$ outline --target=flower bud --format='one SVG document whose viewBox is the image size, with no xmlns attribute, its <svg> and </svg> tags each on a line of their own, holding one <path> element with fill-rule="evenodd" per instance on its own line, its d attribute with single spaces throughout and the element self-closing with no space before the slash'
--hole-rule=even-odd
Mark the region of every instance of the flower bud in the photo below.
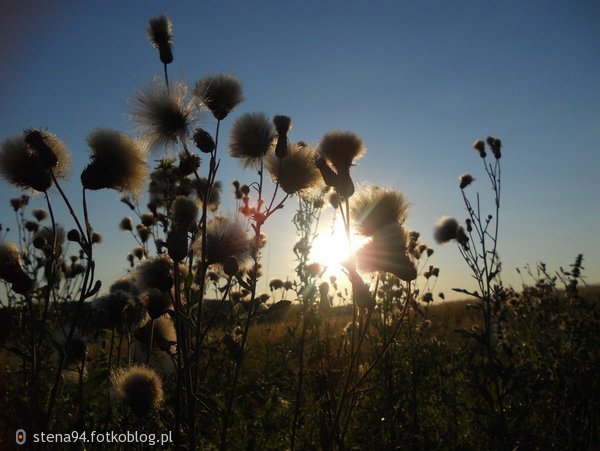
<svg viewBox="0 0 600 451">
<path fill-rule="evenodd" d="M 199 128 L 194 131 L 193 140 L 197 148 L 204 153 L 210 153 L 214 151 L 216 146 L 214 140 L 210 134 L 206 130 Z"/>
<path fill-rule="evenodd" d="M 239 271 L 239 263 L 236 257 L 234 256 L 229 256 L 225 261 L 223 264 L 223 269 L 225 273 L 226 274 L 231 277 L 235 276 Z"/>
</svg>

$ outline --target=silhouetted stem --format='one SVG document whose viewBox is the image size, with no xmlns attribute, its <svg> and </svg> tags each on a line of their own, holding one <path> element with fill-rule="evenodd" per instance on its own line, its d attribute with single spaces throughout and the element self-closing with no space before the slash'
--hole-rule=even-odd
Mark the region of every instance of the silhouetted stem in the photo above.
<svg viewBox="0 0 600 451">
<path fill-rule="evenodd" d="M 70 328 L 65 344 L 65 349 L 69 349 L 70 344 L 79 320 L 84 301 L 87 299 L 89 291 L 93 283 L 93 269 L 94 263 L 92 258 L 91 227 L 89 224 L 86 199 L 85 195 L 86 191 L 83 187 L 83 207 L 88 239 L 85 248 L 88 261 L 79 300 L 78 301 L 74 320 Z M 66 361 L 67 353 L 65 352 L 61 357 L 54 381 L 49 400 L 48 407 L 44 429 L 48 429 L 59 386 L 62 373 Z"/>
</svg>

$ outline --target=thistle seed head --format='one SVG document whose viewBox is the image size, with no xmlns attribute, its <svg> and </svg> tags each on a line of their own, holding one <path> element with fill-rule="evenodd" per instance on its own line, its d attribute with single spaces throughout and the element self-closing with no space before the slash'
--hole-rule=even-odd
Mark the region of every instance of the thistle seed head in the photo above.
<svg viewBox="0 0 600 451">
<path fill-rule="evenodd" d="M 152 369 L 148 367 L 140 365 L 133 365 L 133 366 L 115 371 L 111 378 L 113 389 L 117 399 L 125 403 L 138 418 L 144 418 L 161 404 L 164 398 L 162 381 L 159 375 Z"/>
<path fill-rule="evenodd" d="M 262 113 L 248 113 L 237 118 L 232 127 L 229 139 L 229 153 L 232 157 L 241 159 L 245 167 L 255 167 L 273 146 L 275 135 L 274 127 L 268 117 Z"/>
<path fill-rule="evenodd" d="M 194 96 L 213 113 L 214 117 L 218 120 L 223 120 L 240 103 L 245 99 L 243 93 L 241 84 L 237 78 L 230 74 L 224 73 L 205 77 L 196 83 L 194 92 Z"/>
<path fill-rule="evenodd" d="M 92 150 L 90 159 L 91 161 L 81 174 L 81 181 L 84 188 L 92 190 L 106 189 L 113 189 L 119 191 L 125 191 L 137 196 L 142 192 L 147 171 L 145 152 L 139 143 L 120 132 L 107 129 L 97 129 L 88 136 L 88 144 Z"/>
</svg>

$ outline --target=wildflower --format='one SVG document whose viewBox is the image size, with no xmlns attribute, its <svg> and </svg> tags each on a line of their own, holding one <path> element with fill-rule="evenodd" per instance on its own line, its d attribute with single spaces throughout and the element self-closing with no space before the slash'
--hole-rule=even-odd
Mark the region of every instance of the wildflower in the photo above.
<svg viewBox="0 0 600 451">
<path fill-rule="evenodd" d="M 472 146 L 479 154 L 481 158 L 486 158 L 485 145 L 484 141 L 480 140 L 476 140 L 473 144 Z"/>
<path fill-rule="evenodd" d="M 502 145 L 501 140 L 496 138 L 492 136 L 489 136 L 486 141 L 491 149 L 493 154 L 496 159 L 500 159 L 501 157 L 501 147 Z"/>
<path fill-rule="evenodd" d="M 52 174 L 58 179 L 64 178 L 68 175 L 70 160 L 69 154 L 63 142 L 54 135 L 48 132 L 40 130 L 25 130 L 22 135 L 6 139 L 1 145 L 0 156 L 0 173 L 7 181 L 20 188 L 30 188 L 37 191 L 46 192 L 52 183 Z"/>
<path fill-rule="evenodd" d="M 32 212 L 33 217 L 39 222 L 40 222 L 47 218 L 48 214 L 46 210 L 42 209 L 34 209 Z"/>
<path fill-rule="evenodd" d="M 65 240 L 65 232 L 61 225 L 56 225 L 55 229 L 44 227 L 37 232 L 33 239 L 33 244 L 35 248 L 50 251 L 54 240 L 55 235 L 56 237 L 56 245 L 58 246 L 63 244 Z"/>
<path fill-rule="evenodd" d="M 288 141 L 287 134 L 291 126 L 291 119 L 287 116 L 280 115 L 276 115 L 273 119 L 274 124 L 277 132 L 277 142 L 275 150 L 276 157 L 282 158 L 285 156 L 288 150 Z"/>
<path fill-rule="evenodd" d="M 199 150 L 204 153 L 210 153 L 214 151 L 216 147 L 216 143 L 210 134 L 205 130 L 201 128 L 194 129 L 193 139 L 192 137 L 194 143 Z"/>
<path fill-rule="evenodd" d="M 448 242 L 458 237 L 458 230 L 459 226 L 458 222 L 455 218 L 444 216 L 439 219 L 435 226 L 434 233 L 434 237 L 437 243 L 440 244 Z"/>
<path fill-rule="evenodd" d="M 169 308 L 171 308 L 172 304 L 171 298 L 169 294 L 156 288 L 150 288 L 143 294 L 142 301 L 151 319 L 155 320 L 166 313 Z"/>
<path fill-rule="evenodd" d="M 178 169 L 181 176 L 184 177 L 192 174 L 197 171 L 201 164 L 201 160 L 199 156 L 192 154 L 188 154 L 184 152 L 179 155 L 179 164 Z"/>
<path fill-rule="evenodd" d="M 187 230 L 196 222 L 199 209 L 196 202 L 184 196 L 178 196 L 172 204 L 173 216 L 173 223 Z"/>
<path fill-rule="evenodd" d="M 318 263 L 311 263 L 306 266 L 306 270 L 309 276 L 314 278 L 319 276 L 319 275 L 322 271 L 322 266 Z"/>
<path fill-rule="evenodd" d="M 229 74 L 218 74 L 205 77 L 196 83 L 194 94 L 213 114 L 217 120 L 223 120 L 240 103 L 244 100 L 241 84 L 237 78 Z"/>
<path fill-rule="evenodd" d="M 165 146 L 169 146 L 185 140 L 193 117 L 193 106 L 186 101 L 187 86 L 182 83 L 175 84 L 169 89 L 156 78 L 151 85 L 139 92 L 135 105 L 131 113 L 132 117 L 137 123 L 143 135 L 148 142 L 150 149 L 156 149 Z"/>
<path fill-rule="evenodd" d="M 426 303 L 429 303 L 433 301 L 433 295 L 431 292 L 428 292 L 424 293 L 421 300 Z"/>
<path fill-rule="evenodd" d="M 119 290 L 132 295 L 138 295 L 138 289 L 132 277 L 124 277 L 117 280 L 110 286 L 109 291 L 111 294 Z"/>
<path fill-rule="evenodd" d="M 470 185 L 475 179 L 474 177 L 473 177 L 469 174 L 464 174 L 459 177 L 460 187 L 460 189 L 463 189 Z"/>
<path fill-rule="evenodd" d="M 179 262 L 186 258 L 188 254 L 188 236 L 187 234 L 188 230 L 179 225 L 174 225 L 168 233 L 166 243 L 169 257 L 171 257 L 174 261 Z"/>
<path fill-rule="evenodd" d="M 463 246 L 463 248 L 467 249 L 468 247 L 469 238 L 465 232 L 464 228 L 460 225 L 457 230 L 457 236 L 456 238 L 457 242 Z"/>
<path fill-rule="evenodd" d="M 139 265 L 137 269 L 137 276 L 136 278 L 139 289 L 146 290 L 150 288 L 156 288 L 163 292 L 167 292 L 172 288 L 173 284 L 172 262 L 169 259 L 161 257 L 156 257 L 147 260 Z"/>
<path fill-rule="evenodd" d="M 207 207 L 209 211 L 216 212 L 220 206 L 222 186 L 220 181 L 215 181 L 212 185 L 209 198 Z M 208 180 L 202 176 L 201 178 L 192 180 L 191 185 L 196 192 L 198 198 L 202 205 L 208 189 Z"/>
<path fill-rule="evenodd" d="M 149 228 L 142 225 L 138 225 L 137 228 L 137 233 L 142 243 L 146 243 L 152 234 L 152 232 Z"/>
<path fill-rule="evenodd" d="M 239 117 L 234 123 L 232 127 L 229 139 L 229 153 L 232 157 L 243 159 L 245 167 L 254 166 L 263 158 L 272 147 L 275 136 L 275 132 L 272 124 L 267 116 L 262 113 L 248 113 Z"/>
<path fill-rule="evenodd" d="M 281 279 L 275 278 L 276 279 L 272 279 L 269 283 L 269 286 L 271 290 L 275 290 L 283 288 L 284 284 L 284 283 Z"/>
<path fill-rule="evenodd" d="M 408 256 L 407 251 L 408 233 L 402 224 L 393 224 L 373 236 L 372 240 L 359 249 L 356 253 L 358 268 L 368 271 L 379 271 L 391 273 L 405 281 L 409 281 L 414 280 L 417 276 L 417 272 L 414 264 Z"/>
<path fill-rule="evenodd" d="M 135 247 L 132 252 L 133 256 L 139 260 L 141 260 L 144 258 L 145 252 L 143 247 Z"/>
<path fill-rule="evenodd" d="M 87 344 L 82 336 L 78 334 L 74 334 L 68 343 L 65 343 L 66 347 L 65 352 L 65 364 L 70 365 L 74 364 L 78 364 L 85 361 L 88 353 L 88 348 Z"/>
<path fill-rule="evenodd" d="M 71 242 L 81 243 L 81 235 L 79 231 L 75 229 L 72 229 L 68 231 L 67 236 L 67 240 Z"/>
<path fill-rule="evenodd" d="M 370 309 L 374 307 L 376 302 L 370 291 L 368 285 L 361 280 L 363 279 L 357 280 L 353 278 L 352 282 L 354 297 L 356 304 L 359 308 L 365 308 Z"/>
<path fill-rule="evenodd" d="M 349 171 L 354 162 L 364 154 L 366 149 L 362 140 L 357 135 L 352 132 L 338 131 L 333 131 L 326 134 L 323 138 L 319 146 L 320 155 L 325 158 L 327 163 L 333 166 L 337 173 L 336 190 L 344 197 L 349 198 L 354 192 L 354 186 Z M 319 168 L 322 172 L 328 172 L 322 164 Z"/>
<path fill-rule="evenodd" d="M 147 31 L 148 36 L 154 48 L 158 50 L 160 59 L 163 64 L 170 64 L 173 60 L 172 48 L 173 38 L 173 28 L 172 23 L 168 17 L 163 14 L 160 16 L 149 20 L 149 24 Z"/>
<path fill-rule="evenodd" d="M 230 256 L 234 256 L 239 261 L 243 261 L 248 259 L 250 251 L 250 241 L 245 230 L 239 221 L 219 216 L 212 219 L 208 222 L 207 226 L 206 247 L 205 245 L 206 254 L 205 258 L 208 265 L 213 264 L 223 264 Z M 200 240 L 195 243 L 196 252 L 201 252 L 202 245 Z"/>
<path fill-rule="evenodd" d="M 347 169 L 353 165 L 354 161 L 362 156 L 366 150 L 363 142 L 357 135 L 352 132 L 338 131 L 333 131 L 326 134 L 323 138 L 319 146 L 319 153 L 337 170 Z"/>
<path fill-rule="evenodd" d="M 234 256 L 230 256 L 224 261 L 223 266 L 223 272 L 230 277 L 237 275 L 240 269 L 239 263 L 236 257 Z"/>
<path fill-rule="evenodd" d="M 17 246 L 13 243 L 0 243 L 0 279 L 12 284 L 12 289 L 17 293 L 25 295 L 33 289 L 34 283 L 32 279 L 28 275 L 23 268 L 21 258 Z"/>
<path fill-rule="evenodd" d="M 400 192 L 386 189 L 375 186 L 371 186 L 361 191 L 353 200 L 351 204 L 351 215 L 354 220 L 357 231 L 363 235 L 368 236 L 373 236 L 381 230 L 392 224 L 400 223 L 404 223 L 407 217 L 409 204 L 404 195 Z"/>
<path fill-rule="evenodd" d="M 88 136 L 88 144 L 92 150 L 91 161 L 81 174 L 81 181 L 84 188 L 92 190 L 97 190 L 106 188 L 129 192 L 136 195 L 140 194 L 143 188 L 144 180 L 147 172 L 145 154 L 139 143 L 120 132 L 107 129 L 97 129 Z"/>
<path fill-rule="evenodd" d="M 150 227 L 156 224 L 156 219 L 153 213 L 152 213 L 147 212 L 142 214 L 140 219 L 142 224 L 147 227 Z"/>
<path fill-rule="evenodd" d="M 33 233 L 36 233 L 39 229 L 39 223 L 35 221 L 26 221 L 24 225 L 25 229 Z"/>
<path fill-rule="evenodd" d="M 161 350 L 170 354 L 174 352 L 174 346 L 177 342 L 176 331 L 173 321 L 167 316 L 160 316 L 153 321 L 148 323 L 143 327 L 137 330 L 135 334 L 136 338 L 145 349 L 143 355 L 147 356 L 148 352 L 147 353 L 150 340 L 150 336 L 153 335 L 153 348 L 157 347 Z"/>
<path fill-rule="evenodd" d="M 334 191 L 333 191 L 328 195 L 327 199 L 332 208 L 337 209 L 339 206 L 339 199 L 338 194 Z"/>
<path fill-rule="evenodd" d="M 93 232 L 91 237 L 92 243 L 97 244 L 101 243 L 102 239 L 102 235 L 96 232 Z"/>
<path fill-rule="evenodd" d="M 22 197 L 15 198 L 11 198 L 10 200 L 10 204 L 14 211 L 16 212 L 20 210 L 20 209 L 28 204 L 28 197 L 24 196 L 20 196 Z M 26 197 L 27 201 L 24 201 Z"/>
<path fill-rule="evenodd" d="M 129 406 L 132 412 L 139 418 L 143 418 L 162 403 L 164 396 L 163 391 L 162 382 L 158 374 L 152 369 L 148 367 L 140 365 L 134 365 L 127 368 L 116 371 L 111 378 L 116 397 Z"/>
<path fill-rule="evenodd" d="M 280 187 L 288 194 L 303 193 L 317 185 L 321 179 L 320 174 L 315 165 L 316 155 L 316 150 L 309 147 L 301 147 L 296 144 L 290 144 L 287 151 L 283 157 L 279 157 L 274 153 L 267 154 L 265 161 L 265 165 L 273 180 L 278 182 Z"/>
</svg>

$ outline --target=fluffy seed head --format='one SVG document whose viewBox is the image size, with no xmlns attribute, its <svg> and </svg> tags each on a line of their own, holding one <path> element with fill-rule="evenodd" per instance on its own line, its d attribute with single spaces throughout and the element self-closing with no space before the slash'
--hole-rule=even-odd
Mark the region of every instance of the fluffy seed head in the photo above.
<svg viewBox="0 0 600 451">
<path fill-rule="evenodd" d="M 388 226 L 373 236 L 372 240 L 359 249 L 356 254 L 357 262 L 359 269 L 370 271 L 377 271 L 388 272 L 395 275 L 405 281 L 409 281 L 414 280 L 417 276 L 416 267 L 407 254 L 408 232 L 402 225 L 395 223 Z"/>
<path fill-rule="evenodd" d="M 97 129 L 88 136 L 88 144 L 92 150 L 90 159 L 91 161 L 81 174 L 81 181 L 84 188 L 94 190 L 107 188 L 119 191 L 126 191 L 134 195 L 139 195 L 142 191 L 147 171 L 145 153 L 140 144 L 123 133 L 107 129 Z"/>
<path fill-rule="evenodd" d="M 361 157 L 365 153 L 366 149 L 362 140 L 359 136 L 352 132 L 348 131 L 331 131 L 324 136 L 319 146 L 319 152 L 338 172 L 349 169 L 355 161 Z"/>
<path fill-rule="evenodd" d="M 131 115 L 133 119 L 138 125 L 143 136 L 148 142 L 150 149 L 155 150 L 165 146 L 171 146 L 181 140 L 185 140 L 193 118 L 193 105 L 186 101 L 187 88 L 185 84 L 181 83 L 172 84 L 169 90 L 160 79 L 155 79 L 151 85 L 139 91 Z"/>
<path fill-rule="evenodd" d="M 143 294 L 142 301 L 146 308 L 151 319 L 156 319 L 160 317 L 166 313 L 168 309 L 172 306 L 171 298 L 169 294 L 159 290 L 155 288 L 151 288 Z"/>
<path fill-rule="evenodd" d="M 357 194 L 353 199 L 351 205 L 351 216 L 355 223 L 355 227 L 360 234 L 367 236 L 372 236 L 382 229 L 392 224 L 398 223 L 402 224 L 406 221 L 409 205 L 404 195 L 398 191 L 383 188 L 376 186 L 370 186 Z"/>
<path fill-rule="evenodd" d="M 39 129 L 28 129 L 23 131 L 25 143 L 34 149 L 43 166 L 48 169 L 52 169 L 56 178 L 65 178 L 68 174 L 70 167 L 70 155 L 64 143 L 55 135 L 47 131 Z"/>
<path fill-rule="evenodd" d="M 142 290 L 146 290 L 150 288 L 156 288 L 165 292 L 169 291 L 173 285 L 173 272 L 172 274 L 173 265 L 169 258 L 156 257 L 147 260 L 139 265 L 137 269 L 137 276 L 136 278 L 138 286 Z"/>
<path fill-rule="evenodd" d="M 153 47 L 159 51 L 161 61 L 165 64 L 170 64 L 173 60 L 172 50 L 173 34 L 173 28 L 172 23 L 168 17 L 163 14 L 160 16 L 149 20 L 149 25 L 147 29 L 147 33 Z"/>
<path fill-rule="evenodd" d="M 275 137 L 275 130 L 269 118 L 264 113 L 248 113 L 237 118 L 232 127 L 229 139 L 229 153 L 232 157 L 242 159 L 245 167 L 254 166 L 262 159 L 273 146 L 273 142 Z"/>
<path fill-rule="evenodd" d="M 458 233 L 459 225 L 457 220 L 452 217 L 444 216 L 439 219 L 435 226 L 434 233 L 434 237 L 437 243 L 440 244 L 448 242 L 458 237 Z"/>
<path fill-rule="evenodd" d="M 476 150 L 479 154 L 481 158 L 485 158 L 486 156 L 485 148 L 485 144 L 483 140 L 476 140 L 473 144 L 472 146 L 474 150 Z"/>
<path fill-rule="evenodd" d="M 222 120 L 240 103 L 244 100 L 241 84 L 237 78 L 232 75 L 224 73 L 205 77 L 196 83 L 194 94 L 202 104 L 204 104 L 213 114 L 217 120 Z"/>
<path fill-rule="evenodd" d="M 459 183 L 460 189 L 463 189 L 470 185 L 475 179 L 474 177 L 473 177 L 469 174 L 464 174 L 459 177 Z"/>
<path fill-rule="evenodd" d="M 185 196 L 178 196 L 172 204 L 173 216 L 173 223 L 181 227 L 186 230 L 196 221 L 199 209 L 197 203 Z"/>
<path fill-rule="evenodd" d="M 6 242 L 2 242 L 0 245 L 0 278 L 5 280 L 10 283 L 11 283 L 15 280 L 16 274 L 23 271 L 21 259 L 18 248 L 14 243 Z"/>
<path fill-rule="evenodd" d="M 226 217 L 216 217 L 209 221 L 207 225 L 206 260 L 208 264 L 224 264 L 229 257 L 234 256 L 240 263 L 248 259 L 250 251 L 250 241 L 244 228 L 240 222 Z M 201 252 L 202 246 L 201 241 L 195 242 L 195 248 L 197 252 Z"/>
<path fill-rule="evenodd" d="M 162 381 L 159 375 L 152 369 L 148 367 L 140 365 L 134 365 L 127 368 L 121 369 L 115 372 L 112 376 L 112 385 L 117 399 L 127 404 L 132 411 L 138 418 L 142 418 L 146 416 L 160 405 L 164 398 Z"/>
<path fill-rule="evenodd" d="M 173 321 L 170 317 L 162 315 L 138 330 L 135 335 L 140 344 L 145 348 L 145 355 L 146 357 L 151 335 L 153 334 L 153 348 L 157 348 L 170 354 L 175 352 L 174 346 L 177 342 L 176 331 Z M 152 327 L 154 330 L 152 333 Z"/>
<path fill-rule="evenodd" d="M 10 183 L 20 188 L 31 189 L 42 192 L 47 190 L 52 185 L 52 172 L 58 180 L 64 178 L 68 175 L 70 164 L 70 156 L 63 142 L 54 135 L 46 131 L 40 130 L 25 130 L 23 134 L 7 139 L 2 143 L 0 151 L 0 174 Z"/>
<path fill-rule="evenodd" d="M 274 153 L 268 153 L 265 159 L 265 167 L 270 174 L 273 180 L 279 182 L 280 187 L 288 194 L 303 193 L 319 184 L 322 179 L 319 171 L 315 164 L 317 156 L 316 150 L 307 146 L 300 146 L 294 143 L 288 145 L 288 149 L 284 157 L 280 158 Z"/>
<path fill-rule="evenodd" d="M 40 222 L 47 218 L 48 214 L 46 210 L 42 209 L 34 209 L 32 212 L 33 217 L 38 221 Z"/>
</svg>

